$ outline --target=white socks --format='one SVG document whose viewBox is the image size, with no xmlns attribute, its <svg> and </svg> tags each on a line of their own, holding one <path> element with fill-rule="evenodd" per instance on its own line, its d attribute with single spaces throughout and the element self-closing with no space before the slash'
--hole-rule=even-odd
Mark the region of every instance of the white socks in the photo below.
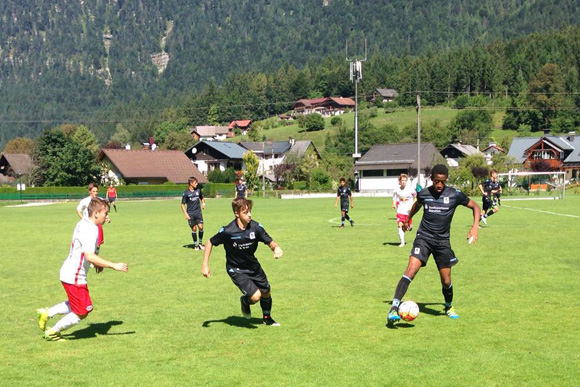
<svg viewBox="0 0 580 387">
<path fill-rule="evenodd" d="M 55 332 L 59 332 L 67 329 L 74 325 L 78 324 L 81 320 L 77 315 L 71 312 L 66 315 L 54 325 L 55 326 L 50 329 Z"/>
<path fill-rule="evenodd" d="M 51 318 L 56 315 L 60 315 L 67 314 L 71 312 L 71 311 L 68 300 L 59 304 L 53 306 L 48 309 L 48 314 Z"/>
<path fill-rule="evenodd" d="M 404 232 L 402 228 L 398 228 L 398 232 L 401 243 L 403 244 L 405 243 Z"/>
</svg>

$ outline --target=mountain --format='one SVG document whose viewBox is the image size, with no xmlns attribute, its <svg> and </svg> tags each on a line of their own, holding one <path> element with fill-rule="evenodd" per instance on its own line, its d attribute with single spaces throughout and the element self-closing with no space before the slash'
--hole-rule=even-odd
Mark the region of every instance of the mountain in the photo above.
<svg viewBox="0 0 580 387">
<path fill-rule="evenodd" d="M 96 132 L 101 141 L 105 141 L 136 106 L 148 108 L 147 115 L 155 115 L 168 106 L 200 93 L 211 78 L 222 84 L 229 74 L 252 71 L 268 72 L 290 65 L 298 67 L 345 54 L 345 42 L 349 41 L 349 56 L 364 56 L 364 37 L 368 42 L 368 53 L 399 56 L 435 53 L 479 42 L 483 44 L 514 38 L 536 32 L 576 25 L 580 22 L 580 2 L 569 0 L 377 0 L 305 0 L 293 2 L 282 0 L 82 0 L 61 0 L 57 2 L 38 0 L 0 2 L 0 148 L 11 138 L 18 136 L 36 137 L 43 128 L 50 128 L 65 122 L 92 123 L 99 128 Z"/>
</svg>

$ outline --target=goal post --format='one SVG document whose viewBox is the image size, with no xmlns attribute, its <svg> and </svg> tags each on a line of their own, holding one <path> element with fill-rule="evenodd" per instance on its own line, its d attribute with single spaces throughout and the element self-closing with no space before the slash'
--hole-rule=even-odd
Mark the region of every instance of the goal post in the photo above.
<svg viewBox="0 0 580 387">
<path fill-rule="evenodd" d="M 498 173 L 498 180 L 502 187 L 502 195 L 504 198 L 523 199 L 564 199 L 566 182 L 566 173 L 558 171 L 556 172 L 518 172 Z"/>
</svg>

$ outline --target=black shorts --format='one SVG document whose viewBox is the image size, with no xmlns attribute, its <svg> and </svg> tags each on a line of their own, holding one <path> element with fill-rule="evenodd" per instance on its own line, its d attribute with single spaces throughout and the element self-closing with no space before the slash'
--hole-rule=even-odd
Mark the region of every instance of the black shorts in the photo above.
<svg viewBox="0 0 580 387">
<path fill-rule="evenodd" d="M 232 281 L 241 291 L 245 295 L 252 296 L 259 289 L 262 293 L 271 291 L 271 288 L 265 273 L 261 268 L 257 272 L 249 270 L 245 270 L 236 268 L 227 268 L 227 271 Z"/>
<path fill-rule="evenodd" d="M 343 212 L 348 213 L 349 209 L 348 204 L 345 206 L 341 206 L 341 212 Z"/>
<path fill-rule="evenodd" d="M 488 196 L 483 196 L 482 199 L 483 207 L 483 211 L 485 212 L 489 209 L 493 208 L 497 206 L 497 202 L 495 200 Z"/>
<path fill-rule="evenodd" d="M 420 260 L 422 264 L 421 266 L 426 266 L 429 256 L 433 255 L 438 269 L 445 268 L 449 268 L 457 264 L 458 260 L 454 252 L 451 248 L 449 240 L 439 241 L 433 241 L 420 238 L 416 238 L 413 245 L 410 255 L 415 257 Z"/>
<path fill-rule="evenodd" d="M 190 214 L 188 214 L 190 218 L 188 221 L 189 227 L 192 228 L 200 224 L 204 225 L 203 224 L 203 217 Z"/>
<path fill-rule="evenodd" d="M 116 201 L 116 197 L 109 197 L 108 200 L 109 203 L 112 203 Z"/>
</svg>

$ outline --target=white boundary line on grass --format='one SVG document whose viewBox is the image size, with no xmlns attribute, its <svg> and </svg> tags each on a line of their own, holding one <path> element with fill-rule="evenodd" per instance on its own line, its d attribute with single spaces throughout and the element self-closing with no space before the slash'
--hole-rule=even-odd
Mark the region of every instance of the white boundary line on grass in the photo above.
<svg viewBox="0 0 580 387">
<path fill-rule="evenodd" d="M 504 207 L 526 210 L 543 213 L 560 216 L 576 218 L 580 218 L 580 216 L 574 215 L 557 213 L 548 211 L 534 209 L 530 208 L 513 206 L 505 205 L 502 206 Z"/>
</svg>

